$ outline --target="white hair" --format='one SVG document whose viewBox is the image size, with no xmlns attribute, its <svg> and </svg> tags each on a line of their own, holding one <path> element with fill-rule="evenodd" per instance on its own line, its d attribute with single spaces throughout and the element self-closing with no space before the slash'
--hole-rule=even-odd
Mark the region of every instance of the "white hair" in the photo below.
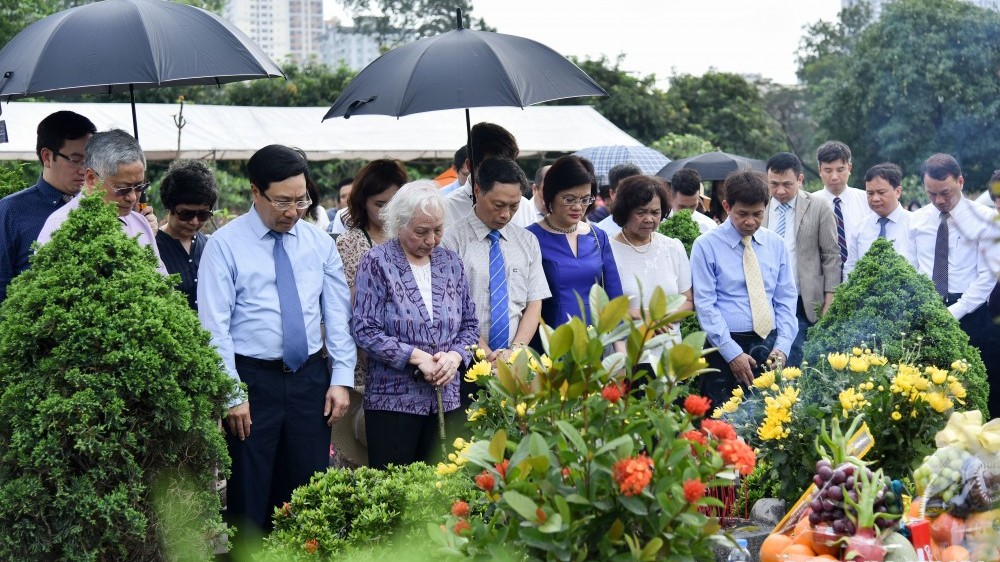
<svg viewBox="0 0 1000 562">
<path fill-rule="evenodd" d="M 390 239 L 398 237 L 399 231 L 406 227 L 418 211 L 422 212 L 430 217 L 444 219 L 444 199 L 436 182 L 424 179 L 410 182 L 402 186 L 399 190 L 380 211 L 385 236 Z"/>
</svg>

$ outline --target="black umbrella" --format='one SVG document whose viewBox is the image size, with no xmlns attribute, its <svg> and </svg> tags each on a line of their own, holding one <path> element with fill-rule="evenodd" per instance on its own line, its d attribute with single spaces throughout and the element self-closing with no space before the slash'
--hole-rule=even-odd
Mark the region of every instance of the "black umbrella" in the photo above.
<svg viewBox="0 0 1000 562">
<path fill-rule="evenodd" d="M 399 116 L 446 109 L 465 109 L 467 136 L 471 130 L 469 108 L 496 106 L 525 106 L 559 99 L 587 96 L 608 96 L 607 92 L 569 60 L 543 44 L 525 38 L 491 32 L 463 29 L 461 9 L 457 11 L 457 29 L 436 36 L 425 38 L 389 51 L 364 68 L 345 88 L 323 119 L 367 114 Z"/>
<path fill-rule="evenodd" d="M 719 151 L 715 151 L 691 157 L 672 161 L 661 169 L 656 175 L 670 182 L 674 173 L 683 168 L 693 169 L 697 171 L 703 181 L 723 180 L 730 172 L 745 169 L 751 169 L 763 172 L 765 168 L 765 162 L 760 160 L 748 158 Z"/>
<path fill-rule="evenodd" d="M 219 84 L 252 79 L 284 76 L 281 69 L 238 28 L 213 13 L 187 5 L 161 0 L 105 0 L 61 11 L 31 24 L 11 40 L 0 52 L 0 101 L 39 95 L 45 96 L 90 93 L 110 94 L 128 91 L 131 95 L 134 132 L 138 139 L 134 90 L 155 87 Z"/>
</svg>

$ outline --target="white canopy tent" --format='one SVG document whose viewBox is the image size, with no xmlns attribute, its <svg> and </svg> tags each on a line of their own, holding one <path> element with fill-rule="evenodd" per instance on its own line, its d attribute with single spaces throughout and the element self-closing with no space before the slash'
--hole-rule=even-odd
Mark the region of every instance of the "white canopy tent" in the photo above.
<svg viewBox="0 0 1000 562">
<path fill-rule="evenodd" d="M 427 159 L 450 160 L 458 148 L 466 143 L 464 110 L 437 111 L 396 118 L 385 116 L 356 116 L 350 119 L 339 118 L 320 122 L 327 108 L 313 107 L 304 108 L 184 105 L 183 115 L 186 124 L 181 131 L 179 155 L 177 150 L 178 132 L 174 119 L 179 109 L 179 104 L 137 104 L 140 143 L 150 160 L 169 160 L 177 157 L 193 159 L 236 160 L 248 159 L 257 149 L 269 144 L 283 144 L 303 149 L 310 160 L 397 158 L 403 160 Z M 472 122 L 494 122 L 509 130 L 517 139 L 522 157 L 547 152 L 570 152 L 596 145 L 638 145 L 642 144 L 618 128 L 589 106 L 533 106 L 524 108 L 477 108 L 471 110 Z M 115 127 L 131 132 L 131 111 L 128 103 L 87 103 L 12 102 L 3 105 L 1 119 L 6 120 L 9 143 L 0 144 L 0 160 L 35 160 L 36 125 L 47 115 L 60 110 L 70 110 L 90 118 L 100 131 Z"/>
</svg>

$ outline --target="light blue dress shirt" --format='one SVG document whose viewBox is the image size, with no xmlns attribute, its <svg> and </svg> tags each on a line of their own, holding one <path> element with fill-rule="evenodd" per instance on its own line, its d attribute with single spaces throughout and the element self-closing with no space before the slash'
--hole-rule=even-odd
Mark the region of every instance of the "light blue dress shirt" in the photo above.
<svg viewBox="0 0 1000 562">
<path fill-rule="evenodd" d="M 281 359 L 283 352 L 282 326 L 272 253 L 274 242 L 256 210 L 251 208 L 249 212 L 235 219 L 212 235 L 205 248 L 198 271 L 199 319 L 209 332 L 230 376 L 239 381 L 235 365 L 235 354 L 261 359 Z M 323 343 L 321 320 L 325 327 L 325 341 L 332 365 L 330 384 L 353 387 L 356 347 L 348 327 L 351 312 L 350 293 L 345 280 L 341 258 L 331 237 L 315 226 L 299 220 L 285 238 L 283 244 L 292 264 L 304 314 L 310 355 L 319 351 Z"/>
<path fill-rule="evenodd" d="M 692 248 L 691 264 L 695 309 L 702 328 L 707 334 L 712 345 L 719 348 L 719 352 L 728 363 L 744 351 L 731 337 L 731 332 L 753 332 L 753 325 L 743 265 L 743 247 L 740 234 L 728 219 L 717 228 L 697 238 Z M 799 329 L 795 313 L 798 295 L 792 277 L 788 253 L 781 238 L 771 230 L 760 228 L 751 239 L 760 266 L 765 291 L 772 306 L 777 334 L 775 346 L 787 355 Z"/>
</svg>

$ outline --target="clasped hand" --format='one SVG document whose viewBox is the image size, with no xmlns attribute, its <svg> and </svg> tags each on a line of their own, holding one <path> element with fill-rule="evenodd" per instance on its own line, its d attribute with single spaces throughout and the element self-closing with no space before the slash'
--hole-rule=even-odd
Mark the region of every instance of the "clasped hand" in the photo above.
<svg viewBox="0 0 1000 562">
<path fill-rule="evenodd" d="M 417 367 L 427 382 L 435 386 L 444 386 L 450 383 L 456 375 L 462 362 L 462 356 L 453 350 L 448 352 L 438 352 L 432 355 L 429 355 L 418 363 Z"/>
</svg>

